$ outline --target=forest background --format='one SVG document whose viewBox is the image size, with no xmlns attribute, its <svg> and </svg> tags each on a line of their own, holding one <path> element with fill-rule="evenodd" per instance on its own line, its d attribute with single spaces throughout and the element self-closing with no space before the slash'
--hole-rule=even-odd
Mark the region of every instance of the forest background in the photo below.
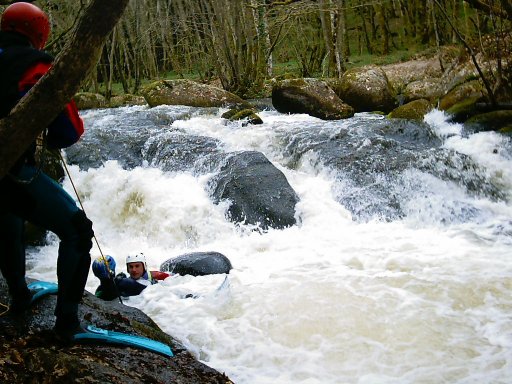
<svg viewBox="0 0 512 384">
<path fill-rule="evenodd" d="M 468 57 L 476 50 L 495 58 L 511 57 L 512 0 L 314 0 L 131 0 L 121 19 L 106 42 L 99 61 L 83 83 L 82 90 L 101 93 L 108 99 L 116 93 L 137 93 L 147 81 L 159 79 L 188 78 L 207 83 L 215 80 L 225 89 L 245 98 L 259 97 L 265 83 L 274 78 L 293 77 L 340 77 L 347 69 L 368 64 L 379 65 L 408 60 L 416 55 L 433 55 L 445 45 L 455 46 L 454 54 Z M 50 15 L 53 27 L 47 49 L 55 54 L 62 50 L 88 1 L 65 0 L 35 1 Z M 510 82 L 509 78 L 497 78 L 494 82 Z M 497 70 L 498 77 L 505 75 Z"/>
</svg>

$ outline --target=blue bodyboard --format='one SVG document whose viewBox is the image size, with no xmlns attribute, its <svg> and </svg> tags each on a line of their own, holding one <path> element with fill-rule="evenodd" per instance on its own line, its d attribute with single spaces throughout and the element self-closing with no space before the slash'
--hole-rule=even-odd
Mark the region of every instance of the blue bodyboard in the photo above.
<svg viewBox="0 0 512 384">
<path fill-rule="evenodd" d="M 32 303 L 47 295 L 57 294 L 58 290 L 58 286 L 57 283 L 48 282 L 40 281 L 32 282 L 27 285 L 28 288 L 33 294 L 31 301 Z"/>
<path fill-rule="evenodd" d="M 73 337 L 75 341 L 92 342 L 103 342 L 109 344 L 128 346 L 139 348 L 158 353 L 168 357 L 174 357 L 171 349 L 168 345 L 145 337 L 118 332 L 111 331 L 99 328 L 90 325 L 86 328 L 88 332 L 75 334 Z"/>
</svg>

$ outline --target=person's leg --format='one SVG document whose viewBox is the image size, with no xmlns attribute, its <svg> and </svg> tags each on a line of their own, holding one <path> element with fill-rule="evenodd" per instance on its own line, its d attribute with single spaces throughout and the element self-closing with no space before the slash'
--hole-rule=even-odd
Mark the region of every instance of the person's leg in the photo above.
<svg viewBox="0 0 512 384">
<path fill-rule="evenodd" d="M 19 217 L 9 213 L 0 215 L 0 270 L 7 283 L 11 297 L 11 301 L 10 310 L 15 313 L 20 313 L 29 307 L 30 303 L 31 295 L 25 280 L 25 253 L 23 237 L 24 229 L 24 221 Z"/>
<path fill-rule="evenodd" d="M 21 313 L 30 306 L 31 295 L 25 280 L 25 271 L 24 218 L 35 208 L 35 202 L 30 195 L 24 190 L 22 186 L 6 175 L 0 182 L 0 270 L 7 283 L 11 297 L 10 311 L 16 313 Z"/>
<path fill-rule="evenodd" d="M 56 311 L 56 328 L 63 330 L 76 328 L 80 325 L 77 314 L 78 305 L 81 300 L 89 271 L 90 263 L 90 252 L 93 234 L 92 223 L 76 205 L 73 199 L 61 186 L 42 172 L 29 184 L 24 188 L 37 202 L 36 207 L 27 219 L 37 225 L 54 232 L 60 239 L 59 251 L 57 263 L 58 293 Z M 30 167 L 24 167 L 21 172 L 22 178 L 28 178 L 36 171 Z"/>
</svg>

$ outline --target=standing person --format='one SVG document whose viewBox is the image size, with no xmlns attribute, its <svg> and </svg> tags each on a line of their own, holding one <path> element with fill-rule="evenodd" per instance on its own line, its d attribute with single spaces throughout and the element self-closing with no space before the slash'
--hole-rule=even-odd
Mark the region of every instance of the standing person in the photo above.
<svg viewBox="0 0 512 384">
<path fill-rule="evenodd" d="M 29 308 L 32 296 L 25 281 L 24 221 L 29 221 L 56 234 L 60 240 L 57 263 L 58 293 L 55 311 L 56 319 L 54 331 L 59 335 L 68 338 L 79 332 L 83 332 L 78 316 L 78 305 L 81 300 L 88 275 L 93 234 L 92 223 L 78 207 L 72 197 L 57 183 L 50 178 L 37 167 L 34 160 L 35 148 L 34 142 L 10 170 L 8 175 L 0 180 L 0 270 L 7 282 L 11 299 L 10 311 L 14 314 L 22 314 Z M 43 51 L 50 31 L 49 17 L 40 8 L 29 3 L 18 2 L 8 6 L 2 14 L 0 21 L 0 118 L 5 117 L 23 96 L 51 68 L 53 57 Z M 70 101 L 56 119 L 47 127 L 44 141 L 48 148 L 65 148 L 76 142 L 83 133 L 83 123 L 74 102 Z"/>
</svg>

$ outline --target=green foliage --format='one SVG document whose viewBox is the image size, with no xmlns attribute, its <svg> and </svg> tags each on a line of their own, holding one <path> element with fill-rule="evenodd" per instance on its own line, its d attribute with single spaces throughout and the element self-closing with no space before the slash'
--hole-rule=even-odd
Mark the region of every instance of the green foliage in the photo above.
<svg viewBox="0 0 512 384">
<path fill-rule="evenodd" d="M 407 60 L 419 53 L 429 55 L 439 52 L 439 47 L 449 44 L 464 47 L 461 37 L 476 50 L 484 49 L 489 56 L 496 56 L 510 50 L 511 16 L 507 19 L 503 14 L 474 9 L 462 0 L 429 2 L 421 1 L 395 1 L 325 0 L 317 2 L 311 0 L 275 3 L 259 0 L 235 2 L 231 0 L 147 0 L 131 3 L 117 28 L 116 33 L 106 44 L 96 71 L 90 75 L 87 90 L 94 88 L 105 94 L 117 94 L 129 89 L 133 94 L 149 79 L 188 79 L 206 82 L 216 80 L 225 88 L 244 97 L 265 94 L 264 85 L 269 78 L 310 77 L 339 77 L 345 69 L 372 64 L 383 65 Z M 77 8 L 72 0 L 62 0 L 60 7 L 49 10 L 56 26 L 51 36 L 63 36 L 52 41 L 52 52 L 58 53 L 66 39 L 66 32 L 77 17 Z M 265 62 L 271 48 L 272 73 L 268 73 Z M 344 30 L 338 29 L 343 20 L 346 24 Z"/>
</svg>

